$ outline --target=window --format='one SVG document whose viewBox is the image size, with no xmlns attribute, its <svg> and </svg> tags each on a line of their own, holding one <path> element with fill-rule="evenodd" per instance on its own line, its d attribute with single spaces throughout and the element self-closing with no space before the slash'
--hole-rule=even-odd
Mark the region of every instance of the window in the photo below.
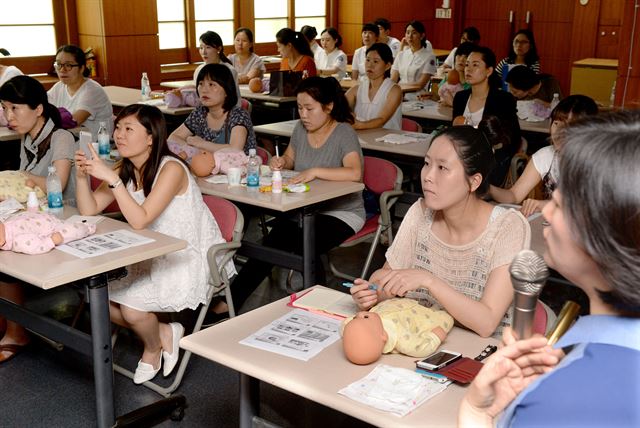
<svg viewBox="0 0 640 428">
<path fill-rule="evenodd" d="M 3 5 L 0 15 L 0 47 L 9 51 L 12 56 L 25 57 L 53 55 L 57 49 L 56 32 L 54 21 L 53 4 L 51 0 L 20 0 L 20 2 Z"/>
<path fill-rule="evenodd" d="M 234 9 L 232 0 L 223 1 L 219 0 L 214 1 L 208 0 L 194 0 L 195 10 L 195 46 L 199 46 L 199 36 L 206 31 L 213 31 L 219 34 L 224 45 L 233 45 L 233 35 L 235 30 L 234 25 Z"/>
<path fill-rule="evenodd" d="M 159 47 L 161 50 L 177 48 L 186 48 L 186 42 L 185 10 L 183 0 L 157 0 L 158 29 L 159 31 Z"/>
<path fill-rule="evenodd" d="M 319 35 L 326 27 L 326 3 L 321 1 L 295 0 L 295 29 L 299 30 L 305 25 L 309 25 L 315 27 Z"/>
<path fill-rule="evenodd" d="M 276 33 L 282 28 L 289 26 L 288 21 L 288 0 L 254 0 L 255 36 L 255 43 L 274 42 Z"/>
</svg>

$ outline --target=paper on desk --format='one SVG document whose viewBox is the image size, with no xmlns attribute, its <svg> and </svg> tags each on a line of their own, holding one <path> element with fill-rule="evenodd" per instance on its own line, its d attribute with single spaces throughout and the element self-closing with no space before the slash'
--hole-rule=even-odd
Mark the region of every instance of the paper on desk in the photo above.
<svg viewBox="0 0 640 428">
<path fill-rule="evenodd" d="M 23 205 L 14 198 L 8 198 L 0 202 L 0 221 L 5 221 L 15 213 L 19 211 L 24 209 Z"/>
<path fill-rule="evenodd" d="M 446 389 L 451 382 L 442 383 L 426 378 L 412 370 L 380 364 L 366 376 L 342 389 L 338 393 L 346 396 L 356 401 L 384 411 L 390 412 L 400 417 L 404 416 L 412 411 L 426 401 Z"/>
<path fill-rule="evenodd" d="M 56 249 L 80 258 L 86 258 L 93 257 L 153 242 L 155 240 L 127 230 L 118 230 L 98 235 L 92 235 L 80 240 L 73 241 L 63 245 L 57 246 Z"/>
<path fill-rule="evenodd" d="M 154 99 L 146 100 L 142 101 L 138 101 L 137 103 L 142 104 L 153 106 L 161 106 L 165 105 L 164 100 L 163 98 L 156 98 Z"/>
<path fill-rule="evenodd" d="M 419 133 L 390 134 L 392 133 L 376 138 L 375 141 L 396 144 L 403 144 L 414 143 L 424 141 L 429 141 L 431 138 L 431 134 Z"/>
<path fill-rule="evenodd" d="M 97 224 L 106 218 L 102 216 L 87 216 L 77 215 L 73 215 L 64 220 L 67 223 L 76 223 Z"/>
<path fill-rule="evenodd" d="M 329 318 L 299 309 L 294 309 L 238 343 L 300 360 L 307 361 L 340 338 L 339 329 L 340 321 Z"/>
</svg>

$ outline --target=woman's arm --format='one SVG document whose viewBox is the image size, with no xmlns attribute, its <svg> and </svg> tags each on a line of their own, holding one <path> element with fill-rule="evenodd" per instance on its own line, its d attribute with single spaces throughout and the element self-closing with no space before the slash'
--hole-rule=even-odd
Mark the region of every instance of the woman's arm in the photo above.
<svg viewBox="0 0 640 428">
<path fill-rule="evenodd" d="M 280 170 L 285 169 L 292 170 L 295 165 L 295 153 L 292 144 L 289 144 L 286 149 L 284 154 L 278 157 L 274 156 L 270 159 L 270 168 L 274 170 Z"/>
<path fill-rule="evenodd" d="M 187 126 L 183 123 L 169 135 L 168 140 L 169 141 L 177 144 L 188 145 L 187 138 L 195 135 L 187 128 Z"/>
<path fill-rule="evenodd" d="M 400 79 L 400 76 L 398 71 L 396 70 L 392 70 L 391 73 L 391 79 L 394 83 L 398 83 Z"/>
<path fill-rule="evenodd" d="M 355 67 L 354 69 L 353 65 L 352 63 L 351 79 L 355 81 L 357 81 L 359 77 L 359 72 Z"/>
<path fill-rule="evenodd" d="M 540 175 L 536 169 L 533 161 L 529 161 L 523 173 L 512 187 L 508 189 L 501 188 L 491 185 L 489 191 L 489 193 L 492 199 L 500 203 L 509 203 L 516 204 L 521 203 L 532 190 L 540 183 L 541 179 Z"/>
<path fill-rule="evenodd" d="M 347 99 L 351 111 L 354 111 L 357 100 L 357 93 L 359 89 L 359 84 L 357 84 L 349 89 L 345 94 L 346 99 Z M 354 78 L 354 80 L 356 79 L 358 78 Z"/>
<path fill-rule="evenodd" d="M 430 73 L 422 73 L 421 75 L 420 73 L 420 78 L 414 83 L 417 85 L 421 88 L 424 88 L 430 80 L 432 76 L 432 74 Z"/>
<path fill-rule="evenodd" d="M 100 160 L 92 145 L 88 145 L 94 159 L 87 160 L 84 152 L 81 150 L 76 151 L 75 155 L 76 175 L 76 201 L 79 212 L 83 215 L 95 215 L 101 212 L 115 199 L 112 191 L 108 188 L 108 184 L 112 184 L 119 180 L 118 170 L 110 171 L 114 174 L 108 174 L 109 167 Z M 87 170 L 90 166 L 92 170 L 100 169 L 105 171 L 97 173 L 103 176 L 110 176 L 93 192 L 90 186 L 90 179 Z"/>
<path fill-rule="evenodd" d="M 358 152 L 350 152 L 343 157 L 343 166 L 334 168 L 322 168 L 320 167 L 307 169 L 289 181 L 292 183 L 305 183 L 317 178 L 332 181 L 347 181 L 362 182 L 362 161 Z"/>
<path fill-rule="evenodd" d="M 370 129 L 383 127 L 395 113 L 402 101 L 402 90 L 398 85 L 394 85 L 389 92 L 387 99 L 378 117 L 369 120 L 363 121 L 356 120 L 353 126 L 356 129 Z"/>
<path fill-rule="evenodd" d="M 91 113 L 85 110 L 77 110 L 73 112 L 71 112 L 72 116 L 78 126 L 82 125 L 91 115 Z"/>
</svg>

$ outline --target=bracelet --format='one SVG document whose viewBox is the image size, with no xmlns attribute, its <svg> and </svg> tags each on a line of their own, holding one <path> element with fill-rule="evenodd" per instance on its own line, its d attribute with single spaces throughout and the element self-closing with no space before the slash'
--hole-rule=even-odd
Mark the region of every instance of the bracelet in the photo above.
<svg viewBox="0 0 640 428">
<path fill-rule="evenodd" d="M 122 180 L 119 178 L 116 182 L 112 184 L 108 184 L 108 187 L 111 189 L 115 189 L 119 186 L 123 184 Z"/>
</svg>

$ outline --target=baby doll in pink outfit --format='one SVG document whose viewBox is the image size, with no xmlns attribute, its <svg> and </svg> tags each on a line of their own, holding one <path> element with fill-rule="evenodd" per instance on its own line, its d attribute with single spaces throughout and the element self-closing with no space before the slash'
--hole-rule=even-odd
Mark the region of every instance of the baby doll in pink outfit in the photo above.
<svg viewBox="0 0 640 428">
<path fill-rule="evenodd" d="M 96 228 L 95 224 L 75 223 L 65 223 L 50 213 L 36 212 L 21 212 L 7 219 L 4 223 L 0 223 L 0 249 L 29 254 L 42 254 L 48 252 L 58 245 L 83 238 L 95 233 Z"/>
<path fill-rule="evenodd" d="M 199 177 L 205 177 L 214 174 L 226 174 L 231 167 L 238 167 L 243 169 L 243 176 L 246 172 L 246 167 L 249 158 L 243 151 L 232 148 L 225 148 L 212 152 L 196 148 L 192 146 L 170 142 L 168 143 L 170 150 L 185 160 L 191 167 L 192 172 Z"/>
</svg>

